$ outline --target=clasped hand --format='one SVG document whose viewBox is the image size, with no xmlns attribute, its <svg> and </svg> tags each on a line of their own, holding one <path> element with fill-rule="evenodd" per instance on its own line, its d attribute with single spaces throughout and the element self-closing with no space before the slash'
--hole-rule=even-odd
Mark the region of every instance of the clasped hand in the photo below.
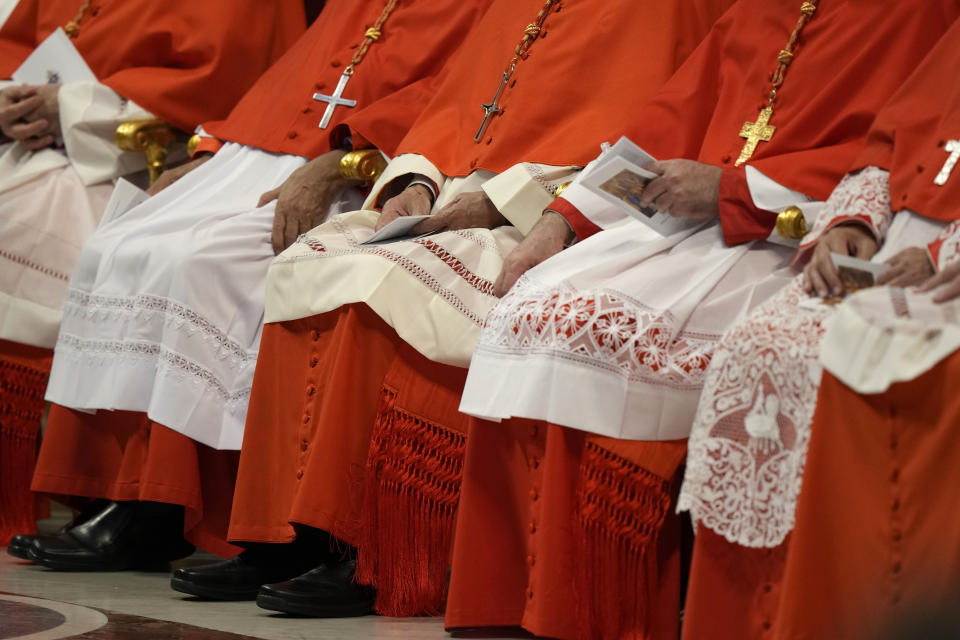
<svg viewBox="0 0 960 640">
<path fill-rule="evenodd" d="M 0 92 L 0 128 L 6 136 L 21 143 L 30 150 L 38 150 L 51 145 L 61 133 L 59 114 L 58 95 L 60 85 L 49 84 L 33 86 L 29 85 L 10 87 Z"/>
<path fill-rule="evenodd" d="M 492 229 L 509 223 L 483 191 L 461 193 L 427 219 L 421 222 L 411 230 L 411 234 L 416 235 L 451 230 L 477 228 Z M 398 195 L 386 202 L 376 228 L 380 229 L 399 217 L 425 215 L 430 213 L 432 202 L 431 195 L 425 185 L 417 184 L 406 189 Z"/>
</svg>

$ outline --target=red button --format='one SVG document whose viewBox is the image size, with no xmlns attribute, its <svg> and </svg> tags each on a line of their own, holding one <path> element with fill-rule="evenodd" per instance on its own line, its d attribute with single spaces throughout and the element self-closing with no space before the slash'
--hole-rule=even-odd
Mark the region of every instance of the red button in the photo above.
<svg viewBox="0 0 960 640">
<path fill-rule="evenodd" d="M 529 555 L 527 559 L 527 562 L 530 567 L 533 567 L 535 564 L 535 558 L 533 555 Z"/>
<path fill-rule="evenodd" d="M 536 438 L 539 432 L 538 428 L 539 427 L 535 424 L 530 427 L 529 432 L 531 438 Z"/>
<path fill-rule="evenodd" d="M 310 422 L 311 418 L 309 415 L 305 415 L 303 418 L 303 424 L 307 424 Z"/>
<path fill-rule="evenodd" d="M 313 385 L 308 385 L 306 389 L 306 391 L 307 395 L 312 397 L 315 393 L 317 388 Z"/>
<path fill-rule="evenodd" d="M 474 159 L 470 161 L 470 166 L 471 168 L 475 168 L 478 164 L 478 159 Z"/>
<path fill-rule="evenodd" d="M 724 155 L 721 159 L 723 164 L 729 164 L 732 160 L 732 156 L 728 155 Z"/>
<path fill-rule="evenodd" d="M 531 534 L 535 534 L 537 530 L 537 526 L 535 522 L 530 522 L 529 525 L 529 529 Z"/>
<path fill-rule="evenodd" d="M 899 510 L 900 503 L 899 499 L 895 498 L 891 503 L 891 511 L 895 512 Z"/>
<path fill-rule="evenodd" d="M 302 469 L 299 469 L 297 473 L 297 479 L 299 480 L 303 478 L 304 473 Z"/>
<path fill-rule="evenodd" d="M 307 451 L 309 446 L 309 444 L 307 440 L 303 440 L 301 444 L 302 450 L 303 451 Z"/>
<path fill-rule="evenodd" d="M 319 361 L 318 357 L 314 357 L 311 359 L 310 366 L 312 368 L 316 368 L 318 365 Z"/>
<path fill-rule="evenodd" d="M 536 501 L 539 499 L 539 495 L 536 489 L 531 489 L 530 493 L 529 494 L 532 501 Z"/>
<path fill-rule="evenodd" d="M 899 473 L 900 473 L 899 469 L 895 468 L 891 473 L 891 477 L 890 478 L 892 483 L 897 483 L 899 479 Z"/>
<path fill-rule="evenodd" d="M 534 596 L 533 590 L 530 588 L 528 588 L 526 592 L 528 599 L 532 600 Z"/>
<path fill-rule="evenodd" d="M 311 333 L 311 339 L 316 342 L 319 338 L 319 332 L 316 330 L 312 330 Z"/>
<path fill-rule="evenodd" d="M 298 136 L 297 132 L 293 131 L 292 131 L 288 133 L 288 138 L 290 139 L 294 139 Z"/>
<path fill-rule="evenodd" d="M 323 90 L 326 86 L 326 84 L 322 82 L 319 82 L 315 84 L 315 89 L 319 91 L 319 90 Z"/>
<path fill-rule="evenodd" d="M 535 457 L 531 457 L 530 460 L 530 464 L 531 468 L 535 470 L 539 468 L 539 463 L 540 465 L 539 459 Z"/>
<path fill-rule="evenodd" d="M 308 114 L 312 111 L 310 107 L 305 107 L 302 109 L 302 113 L 304 114 Z"/>
<path fill-rule="evenodd" d="M 337 68 L 341 66 L 341 65 L 340 61 L 334 60 L 330 62 L 332 68 Z"/>
</svg>

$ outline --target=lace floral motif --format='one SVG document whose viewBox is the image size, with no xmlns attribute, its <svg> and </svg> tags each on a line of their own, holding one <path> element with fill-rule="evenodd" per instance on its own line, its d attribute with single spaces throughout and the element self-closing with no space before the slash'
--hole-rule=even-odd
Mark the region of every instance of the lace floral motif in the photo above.
<svg viewBox="0 0 960 640">
<path fill-rule="evenodd" d="M 861 171 L 844 177 L 828 198 L 826 208 L 816 220 L 810 233 L 804 237 L 801 250 L 809 249 L 817 242 L 822 234 L 839 223 L 857 220 L 868 225 L 879 241 L 885 237 L 894 214 L 891 210 L 889 187 L 889 172 L 875 167 L 867 167 Z"/>
<path fill-rule="evenodd" d="M 678 506 L 679 510 L 689 510 L 694 519 L 732 542 L 749 547 L 773 547 L 780 544 L 793 527 L 795 510 L 821 373 L 818 355 L 823 330 L 820 323 L 829 313 L 829 308 L 810 310 L 797 307 L 807 296 L 802 290 L 802 275 L 727 333 L 718 346 L 704 386 L 689 444 L 687 468 Z"/>
<path fill-rule="evenodd" d="M 524 276 L 489 314 L 479 344 L 480 349 L 496 353 L 515 353 L 544 354 L 615 373 L 631 380 L 683 390 L 698 390 L 719 336 L 678 331 L 677 322 L 668 311 L 652 309 L 618 291 L 608 290 L 578 291 L 567 285 L 545 287 Z"/>
</svg>

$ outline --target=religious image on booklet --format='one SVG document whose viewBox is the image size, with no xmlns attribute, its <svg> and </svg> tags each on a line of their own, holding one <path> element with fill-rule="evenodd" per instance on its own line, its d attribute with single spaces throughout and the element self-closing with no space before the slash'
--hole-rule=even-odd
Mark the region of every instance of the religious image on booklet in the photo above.
<svg viewBox="0 0 960 640">
<path fill-rule="evenodd" d="M 812 297 L 801 303 L 800 307 L 813 309 L 825 306 L 835 306 L 857 291 L 875 286 L 878 277 L 890 267 L 885 263 L 876 263 L 836 253 L 831 253 L 831 260 L 838 273 L 843 289 L 843 294 L 822 298 Z"/>
<path fill-rule="evenodd" d="M 586 176 L 582 180 L 582 184 L 593 192 L 619 207 L 628 214 L 647 225 L 662 235 L 667 236 L 700 225 L 698 221 L 671 216 L 668 211 L 660 211 L 652 207 L 645 207 L 640 204 L 640 197 L 647 184 L 658 175 L 638 166 L 623 157 L 614 156 L 605 159 Z M 612 150 L 608 155 L 614 155 Z"/>
</svg>

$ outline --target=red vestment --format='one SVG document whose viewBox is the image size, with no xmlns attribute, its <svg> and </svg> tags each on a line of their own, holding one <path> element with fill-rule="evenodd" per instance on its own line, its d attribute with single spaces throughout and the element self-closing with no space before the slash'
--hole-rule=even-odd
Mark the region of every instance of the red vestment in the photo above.
<svg viewBox="0 0 960 640">
<path fill-rule="evenodd" d="M 293 522 L 323 529 L 360 549 L 360 578 L 378 588 L 377 611 L 394 616 L 442 610 L 467 420 L 456 411 L 465 371 L 429 362 L 417 354 L 365 306 L 355 305 L 325 315 L 265 326 L 248 416 L 230 534 L 232 540 L 284 541 L 294 538 Z M 599 7 L 567 1 L 544 21 L 545 39 L 536 41 L 502 96 L 503 113 L 493 119 L 478 145 L 473 139 L 483 115 L 480 105 L 490 101 L 520 35 L 544 4 L 538 0 L 496 2 L 442 74 L 443 83 L 397 152 L 420 153 L 452 176 L 466 176 L 479 167 L 499 172 L 518 162 L 584 165 L 595 156 L 599 143 L 616 138 L 636 105 L 649 98 L 693 49 L 729 2 L 702 2 L 694 12 L 686 2 L 648 3 L 612 2 Z M 372 436 L 375 441 L 369 464 L 373 472 L 363 477 Z"/>
<path fill-rule="evenodd" d="M 878 557 L 891 541 L 874 536 L 856 538 L 868 528 L 873 532 L 887 526 L 886 513 L 877 510 L 881 493 L 873 493 L 888 460 L 878 432 L 869 446 L 881 455 L 877 460 L 856 449 L 856 443 L 871 438 L 871 430 L 888 408 L 902 405 L 912 391 L 924 388 L 920 380 L 898 385 L 889 398 L 849 398 L 855 395 L 825 372 L 806 460 L 794 532 L 776 548 L 753 549 L 734 544 L 710 530 L 701 528 L 696 539 L 685 617 L 684 638 L 718 637 L 718 629 L 728 630 L 730 638 L 757 637 L 774 629 L 783 638 L 847 637 L 832 625 L 846 624 L 845 614 L 861 616 L 857 621 L 864 624 L 862 605 L 883 603 L 880 592 L 893 593 Z M 954 89 L 944 99 L 943 84 L 960 57 L 960 51 L 951 35 L 959 31 L 955 25 L 931 52 L 932 38 L 913 51 L 916 56 L 930 51 L 922 61 L 913 60 L 901 73 L 916 69 L 881 109 L 851 170 L 872 166 L 888 170 L 892 211 L 909 209 L 924 216 L 947 221 L 956 220 L 957 179 L 938 187 L 933 181 L 947 156 L 942 146 L 960 129 L 960 93 Z M 929 420 L 937 425 L 906 445 L 922 459 L 928 446 L 947 436 L 947 417 Z M 943 551 L 946 535 L 937 542 L 919 523 L 918 550 L 927 541 L 929 548 Z M 927 410 L 919 407 L 894 428 L 898 431 L 928 415 Z M 825 565 L 838 559 L 828 549 L 841 549 L 846 566 L 841 572 Z M 808 490 L 809 478 L 826 472 L 820 465 L 829 465 L 829 477 L 815 479 L 814 489 Z M 789 581 L 784 583 L 785 562 L 793 567 Z M 905 590 L 918 597 L 924 592 L 915 585 Z M 910 577 L 921 580 L 922 567 Z M 916 560 L 925 559 L 924 552 L 917 550 Z M 840 517 L 841 505 L 852 507 Z M 945 411 L 952 411 L 953 404 L 946 402 Z M 945 362 L 939 369 L 950 370 Z"/>
<path fill-rule="evenodd" d="M 305 29 L 302 1 L 292 0 L 269 3 L 246 0 L 240 2 L 184 2 L 157 3 L 122 0 L 100 0 L 91 4 L 80 23 L 80 31 L 73 43 L 101 82 L 160 118 L 190 132 L 202 121 L 224 116 L 256 78 L 276 60 Z M 42 405 L 51 352 L 7 343 L 0 345 L 0 367 L 10 379 L 0 392 L 0 448 L 22 462 L 0 465 L 0 512 L 7 514 L 5 522 L 0 519 L 0 544 L 5 544 L 10 535 L 33 530 L 36 515 L 32 508 L 34 498 L 26 491 L 37 446 Z M 7 78 L 50 33 L 75 18 L 82 1 L 46 0 L 21 0 L 0 32 L 0 78 Z M 25 351 L 34 355 L 30 365 L 23 364 Z M 0 261 L 15 258 L 0 251 Z"/>
<path fill-rule="evenodd" d="M 823 371 L 781 588 L 781 604 L 772 637 L 785 640 L 831 637 L 877 637 L 895 621 L 954 610 L 960 572 L 960 524 L 951 487 L 958 469 L 955 451 L 960 408 L 955 383 L 960 375 L 960 356 L 954 353 L 913 379 L 894 383 L 881 393 L 858 393 L 829 371 Z M 934 181 L 950 154 L 944 146 L 960 132 L 960 88 L 952 81 L 960 56 L 960 24 L 956 24 L 879 114 L 858 165 L 888 168 L 891 208 L 953 223 L 941 236 L 947 235 L 960 215 L 956 205 L 960 192 L 960 179 L 955 168 L 941 185 Z M 940 328 L 922 324 L 921 329 L 935 334 Z M 930 247 L 935 260 L 941 240 Z M 893 380 L 903 379 L 902 372 L 894 370 Z M 907 322 L 910 312 L 898 310 Z"/>
<path fill-rule="evenodd" d="M 424 104 L 421 95 L 462 37 L 484 11 L 487 3 L 426 0 L 399 4 L 384 25 L 382 37 L 372 45 L 349 82 L 345 96 L 359 101 L 356 109 L 338 108 L 327 130 L 317 128 L 325 106 L 311 97 L 318 91 L 331 92 L 363 38 L 365 29 L 379 17 L 386 2 L 374 1 L 330 0 L 316 22 L 285 56 L 256 83 L 225 121 L 204 125 L 207 130 L 223 138 L 272 151 L 313 157 L 334 149 L 337 126 L 352 114 L 364 117 L 364 139 L 391 155 L 399 138 L 397 132 L 407 130 Z M 64 442 L 90 442 L 80 449 L 45 442 L 32 486 L 34 490 L 54 494 L 158 501 L 184 505 L 188 510 L 187 538 L 202 548 L 226 556 L 237 549 L 226 543 L 227 519 L 219 516 L 228 512 L 232 499 L 236 452 L 213 450 L 148 419 L 143 414 L 102 412 L 92 416 L 58 407 L 48 420 L 48 434 Z M 130 467 L 139 456 L 146 460 L 140 469 Z M 216 482 L 204 483 L 203 479 L 216 476 Z M 149 464 L 149 460 L 164 460 L 164 464 Z"/>
</svg>

